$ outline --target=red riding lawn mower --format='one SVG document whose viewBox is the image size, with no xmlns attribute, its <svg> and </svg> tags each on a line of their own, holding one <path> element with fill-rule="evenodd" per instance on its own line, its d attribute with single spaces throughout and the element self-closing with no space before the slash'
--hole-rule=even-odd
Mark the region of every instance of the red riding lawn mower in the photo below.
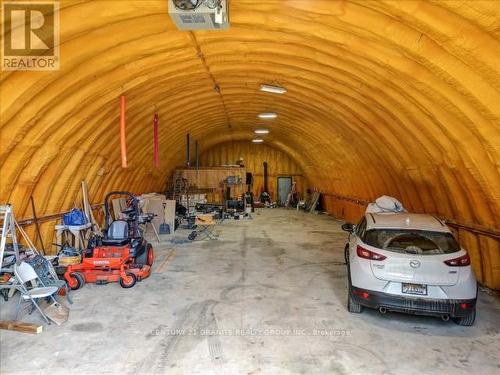
<svg viewBox="0 0 500 375">
<path fill-rule="evenodd" d="M 130 192 L 115 191 L 107 194 L 104 204 L 106 225 L 104 238 L 96 236 L 90 239 L 88 248 L 82 253 L 82 263 L 68 266 L 64 277 L 71 289 L 75 290 L 80 288 L 86 283 L 106 284 L 110 282 L 119 282 L 123 288 L 130 288 L 143 279 L 150 275 L 154 257 L 152 245 L 145 240 L 140 225 L 149 222 L 153 219 L 154 214 L 140 214 L 139 202 Z M 128 208 L 121 213 L 125 220 L 116 220 L 111 222 L 109 207 L 109 198 L 114 195 L 124 195 L 128 197 Z"/>
</svg>

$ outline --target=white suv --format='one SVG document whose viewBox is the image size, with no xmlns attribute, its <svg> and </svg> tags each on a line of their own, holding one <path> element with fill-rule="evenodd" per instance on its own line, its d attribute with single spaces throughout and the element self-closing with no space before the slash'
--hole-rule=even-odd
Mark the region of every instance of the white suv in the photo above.
<svg viewBox="0 0 500 375">
<path fill-rule="evenodd" d="M 470 259 L 466 251 L 461 248 L 446 225 L 436 217 L 426 214 L 398 213 L 367 213 L 356 226 L 346 223 L 341 227 L 350 233 L 348 243 L 345 248 L 345 256 L 348 269 L 348 311 L 359 314 L 363 307 L 377 309 L 382 313 L 393 311 L 415 314 L 440 316 L 445 321 L 451 318 L 459 325 L 469 326 L 474 323 L 476 312 L 477 282 L 470 265 Z"/>
</svg>

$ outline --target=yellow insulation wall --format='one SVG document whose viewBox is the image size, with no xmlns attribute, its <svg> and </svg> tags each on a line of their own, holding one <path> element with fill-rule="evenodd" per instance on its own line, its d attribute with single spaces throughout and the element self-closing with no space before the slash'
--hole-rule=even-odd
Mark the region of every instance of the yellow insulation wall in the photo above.
<svg viewBox="0 0 500 375">
<path fill-rule="evenodd" d="M 80 179 L 87 179 L 94 203 L 102 200 L 104 192 L 117 188 L 135 191 L 163 190 L 166 178 L 184 158 L 183 146 L 186 132 L 203 141 L 206 148 L 228 141 L 249 141 L 256 126 L 270 126 L 271 132 L 265 142 L 296 160 L 312 185 L 330 193 L 369 200 L 384 193 L 400 198 L 408 208 L 420 212 L 432 212 L 457 221 L 498 229 L 500 201 L 500 61 L 500 1 L 288 0 L 231 0 L 231 27 L 229 31 L 179 32 L 168 18 L 166 0 L 100 1 L 62 0 L 60 9 L 61 70 L 50 72 L 1 72 L 0 111 L 0 202 L 13 202 L 18 218 L 30 217 L 28 196 L 34 195 L 40 216 L 69 209 L 78 198 Z M 467 239 L 474 251 L 482 253 L 486 285 L 500 289 L 498 239 Z M 118 132 L 119 95 L 127 95 L 127 134 L 129 169 L 121 169 Z M 155 109 L 160 117 L 160 170 L 152 168 L 152 119 Z M 260 83 L 275 83 L 287 87 L 288 93 L 281 96 L 258 92 Z M 277 111 L 279 118 L 265 124 L 257 119 L 258 112 Z M 352 216 L 357 210 L 346 206 L 345 215 Z"/>
</svg>

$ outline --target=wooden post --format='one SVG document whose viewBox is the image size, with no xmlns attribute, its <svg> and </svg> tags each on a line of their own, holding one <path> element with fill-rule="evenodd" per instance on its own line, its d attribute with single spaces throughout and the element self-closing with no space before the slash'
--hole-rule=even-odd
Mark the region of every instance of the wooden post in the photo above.
<svg viewBox="0 0 500 375">
<path fill-rule="evenodd" d="M 42 325 L 38 325 L 20 322 L 14 321 L 0 321 L 0 329 L 16 331 L 26 333 L 37 334 L 42 332 L 43 331 L 43 327 Z"/>
</svg>

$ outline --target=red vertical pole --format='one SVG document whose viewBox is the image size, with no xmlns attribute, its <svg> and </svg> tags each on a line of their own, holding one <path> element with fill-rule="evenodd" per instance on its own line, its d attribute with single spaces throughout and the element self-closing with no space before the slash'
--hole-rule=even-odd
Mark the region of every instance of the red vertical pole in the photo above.
<svg viewBox="0 0 500 375">
<path fill-rule="evenodd" d="M 154 164 L 156 168 L 160 168 L 159 157 L 159 144 L 158 133 L 159 119 L 158 114 L 154 113 L 153 126 L 153 131 L 154 151 Z"/>
<path fill-rule="evenodd" d="M 123 94 L 120 98 L 120 132 L 121 154 L 121 158 L 122 168 L 127 168 L 127 161 L 126 140 L 126 129 L 125 124 L 126 126 L 125 116 L 126 102 L 125 97 Z"/>
</svg>

